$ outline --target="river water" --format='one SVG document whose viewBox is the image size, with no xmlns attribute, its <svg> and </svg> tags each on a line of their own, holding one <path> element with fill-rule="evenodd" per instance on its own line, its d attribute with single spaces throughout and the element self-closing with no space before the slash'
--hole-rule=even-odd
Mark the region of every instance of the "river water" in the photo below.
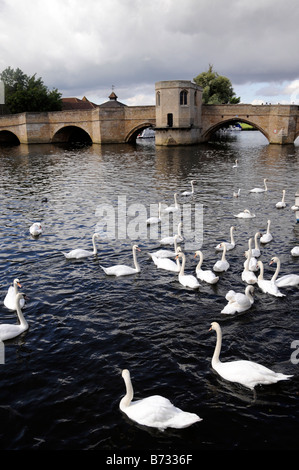
<svg viewBox="0 0 299 470">
<path fill-rule="evenodd" d="M 299 186 L 299 146 L 273 146 L 258 132 L 237 132 L 224 139 L 193 147 L 156 148 L 153 140 L 137 141 L 136 145 L 118 145 L 82 147 L 39 145 L 0 148 L 0 197 L 1 203 L 0 282 L 2 300 L 14 278 L 19 278 L 27 298 L 24 312 L 30 328 L 17 339 L 5 342 L 5 362 L 1 364 L 0 399 L 0 448 L 8 450 L 101 450 L 108 453 L 152 451 L 162 453 L 190 454 L 207 450 L 284 450 L 298 448 L 298 355 L 294 346 L 299 340 L 299 287 L 284 288 L 285 297 L 279 298 L 263 293 L 256 285 L 253 306 L 243 314 L 225 315 L 220 313 L 226 303 L 225 295 L 230 288 L 243 293 L 246 286 L 241 277 L 248 241 L 258 231 L 265 232 L 270 218 L 273 241 L 261 248 L 265 279 L 272 277 L 276 266 L 269 266 L 270 257 L 277 255 L 281 261 L 280 274 L 299 273 L 299 259 L 290 254 L 292 247 L 299 244 L 299 226 L 291 209 Z M 106 276 L 101 267 L 119 263 L 132 264 L 132 237 L 113 239 L 103 232 L 97 244 L 99 254 L 83 260 L 66 260 L 63 253 L 77 247 L 92 249 L 91 237 L 99 223 L 98 210 L 105 203 L 116 210 L 120 199 L 124 197 L 128 207 L 148 207 L 160 201 L 168 205 L 174 203 L 174 194 L 190 188 L 190 180 L 196 180 L 194 195 L 184 199 L 178 195 L 178 203 L 203 206 L 203 229 L 201 249 L 204 255 L 204 269 L 210 269 L 221 256 L 215 249 L 216 244 L 229 238 L 230 226 L 235 225 L 236 248 L 225 255 L 231 265 L 215 286 L 202 282 L 198 291 L 185 288 L 179 283 L 177 274 L 157 269 L 147 254 L 160 247 L 158 238 L 141 237 L 137 242 L 141 250 L 137 255 L 142 272 L 127 277 L 118 278 Z M 136 400 L 152 394 L 164 395 L 180 408 L 197 413 L 203 420 L 186 429 L 161 431 L 140 426 L 129 420 L 119 409 L 119 402 L 126 390 L 120 371 L 130 369 Z M 293 374 L 293 379 L 274 385 L 257 387 L 256 392 L 225 381 L 210 367 L 216 340 L 215 332 L 208 332 L 212 321 L 220 323 L 223 333 L 222 360 L 250 359 L 287 374 Z M 186 273 L 195 273 L 194 249 L 184 249 L 184 241 L 181 246 L 186 255 Z M 17 323 L 16 315 L 1 304 L 1 322 Z M 29 227 L 34 221 L 42 222 L 43 232 L 39 238 L 31 238 Z M 263 178 L 268 178 L 268 192 L 261 194 L 250 194 L 248 189 L 263 185 Z M 233 216 L 246 208 L 257 215 L 251 220 L 238 219 Z M 279 210 L 274 205 L 282 198 L 282 189 L 286 190 L 287 208 Z M 233 190 L 241 190 L 240 198 L 233 197 Z M 239 167 L 232 168 L 237 158 Z"/>
</svg>

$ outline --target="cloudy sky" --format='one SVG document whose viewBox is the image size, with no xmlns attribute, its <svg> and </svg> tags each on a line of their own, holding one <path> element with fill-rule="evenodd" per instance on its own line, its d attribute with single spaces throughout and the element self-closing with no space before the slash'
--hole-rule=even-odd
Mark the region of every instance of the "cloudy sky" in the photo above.
<svg viewBox="0 0 299 470">
<path fill-rule="evenodd" d="M 41 77 L 48 89 L 57 88 L 66 97 L 85 97 L 99 104 L 107 100 L 113 86 L 120 102 L 130 105 L 154 104 L 154 86 L 157 81 L 178 79 L 191 80 L 212 65 L 218 73 L 230 79 L 236 93 L 244 103 L 299 103 L 299 0 L 172 0 L 0 0 L 0 73 L 7 67 L 19 68 L 26 74 Z"/>
</svg>

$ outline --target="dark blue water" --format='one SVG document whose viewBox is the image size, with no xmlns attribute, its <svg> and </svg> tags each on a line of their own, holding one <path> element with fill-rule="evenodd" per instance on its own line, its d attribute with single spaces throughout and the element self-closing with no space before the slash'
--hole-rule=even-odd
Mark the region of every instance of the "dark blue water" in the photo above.
<svg viewBox="0 0 299 470">
<path fill-rule="evenodd" d="M 265 268 L 264 276 L 269 279 L 276 268 L 268 265 L 273 254 L 281 258 L 281 274 L 299 273 L 299 259 L 291 256 L 290 249 L 299 243 L 299 226 L 291 209 L 299 183 L 299 146 L 270 146 L 259 132 L 240 132 L 227 140 L 194 147 L 156 148 L 153 143 L 139 141 L 136 146 L 118 145 L 75 148 L 52 146 L 23 146 L 0 149 L 0 190 L 1 212 L 0 283 L 2 300 L 14 278 L 18 277 L 28 298 L 24 311 L 30 329 L 20 337 L 5 344 L 5 364 L 1 364 L 0 399 L 0 448 L 8 450 L 100 450 L 110 453 L 153 451 L 164 453 L 195 453 L 203 450 L 298 449 L 298 365 L 292 359 L 292 342 L 299 339 L 298 303 L 299 287 L 284 288 L 285 297 L 277 298 L 264 294 L 256 286 L 253 307 L 242 314 L 226 316 L 220 313 L 226 303 L 225 295 L 230 288 L 243 292 L 246 284 L 240 279 L 249 238 L 258 230 L 265 232 L 269 217 L 274 240 L 262 249 L 261 259 Z M 148 208 L 151 203 L 173 204 L 173 193 L 189 189 L 191 179 L 196 180 L 196 193 L 189 202 L 204 205 L 203 236 L 204 269 L 211 268 L 220 256 L 215 250 L 216 243 L 229 239 L 230 226 L 235 225 L 236 248 L 226 255 L 231 267 L 214 286 L 203 283 L 196 292 L 181 287 L 175 274 L 157 269 L 146 253 L 160 247 L 157 240 L 142 239 L 137 242 L 142 251 L 138 255 L 141 273 L 125 278 L 108 278 L 100 267 L 120 263 L 132 264 L 131 239 L 101 239 L 98 243 L 98 255 L 85 260 L 67 261 L 62 253 L 77 247 L 91 249 L 91 237 L 98 222 L 95 210 L 104 203 L 116 207 L 119 196 L 125 196 L 128 207 L 136 202 Z M 178 407 L 198 414 L 204 420 L 186 429 L 159 431 L 138 426 L 120 412 L 119 402 L 125 392 L 121 371 L 124 367 L 130 369 L 136 399 L 152 394 L 165 395 Z M 275 370 L 295 375 L 290 381 L 257 388 L 256 395 L 241 386 L 227 383 L 212 370 L 211 361 L 216 341 L 215 333 L 209 331 L 211 321 L 219 321 L 223 332 L 222 360 L 245 358 L 259 362 Z M 41 221 L 44 233 L 36 240 L 29 235 L 29 227 L 34 221 Z M 263 178 L 268 178 L 268 193 L 250 196 L 248 190 L 263 183 Z M 193 250 L 186 252 L 186 271 L 193 274 L 196 264 Z M 257 218 L 247 221 L 232 216 L 246 208 L 255 212 Z M 1 322 L 17 322 L 16 315 L 1 305 Z M 287 208 L 276 210 L 275 203 L 282 199 L 282 189 L 286 189 Z M 241 187 L 241 198 L 232 198 L 233 191 Z M 239 163 L 238 169 L 231 168 L 237 158 Z"/>
</svg>

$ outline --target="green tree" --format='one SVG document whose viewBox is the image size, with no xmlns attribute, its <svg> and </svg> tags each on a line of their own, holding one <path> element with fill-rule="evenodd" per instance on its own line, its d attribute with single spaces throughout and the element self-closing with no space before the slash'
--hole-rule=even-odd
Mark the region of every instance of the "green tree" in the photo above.
<svg viewBox="0 0 299 470">
<path fill-rule="evenodd" d="M 44 84 L 41 78 L 36 78 L 36 74 L 30 77 L 25 74 L 18 68 L 15 70 L 8 66 L 0 75 L 0 79 L 5 83 L 5 100 L 6 106 L 11 114 L 25 112 L 40 112 L 61 110 L 62 106 L 61 98 L 61 94 L 57 89 L 49 90 Z"/>
<path fill-rule="evenodd" d="M 213 65 L 209 65 L 208 71 L 200 74 L 194 78 L 194 82 L 198 85 L 202 87 L 203 91 L 203 104 L 238 104 L 240 101 L 240 97 L 236 97 L 235 93 L 232 86 L 231 81 L 226 77 L 220 75 L 213 70 Z"/>
</svg>

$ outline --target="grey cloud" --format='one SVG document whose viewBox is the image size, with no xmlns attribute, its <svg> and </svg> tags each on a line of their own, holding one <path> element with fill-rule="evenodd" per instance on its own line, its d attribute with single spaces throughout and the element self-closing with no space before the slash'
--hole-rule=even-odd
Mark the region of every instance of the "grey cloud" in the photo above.
<svg viewBox="0 0 299 470">
<path fill-rule="evenodd" d="M 148 3 L 141 0 L 71 0 L 44 0 L 16 0 L 12 4 L 0 0 L 0 5 L 4 6 L 0 20 L 0 72 L 8 66 L 19 67 L 27 74 L 37 73 L 49 87 L 55 87 L 67 94 L 74 91 L 83 96 L 87 90 L 101 91 L 110 88 L 111 84 L 127 89 L 142 85 L 154 87 L 155 81 L 171 79 L 192 79 L 212 64 L 219 73 L 229 77 L 234 84 L 242 84 L 250 82 L 279 82 L 285 80 L 293 80 L 299 77 L 299 51 L 297 47 L 298 38 L 299 6 L 297 0 L 252 0 L 248 1 L 232 0 L 228 3 L 221 0 L 152 0 Z M 35 16 L 28 12 L 28 3 L 35 10 Z"/>
</svg>

